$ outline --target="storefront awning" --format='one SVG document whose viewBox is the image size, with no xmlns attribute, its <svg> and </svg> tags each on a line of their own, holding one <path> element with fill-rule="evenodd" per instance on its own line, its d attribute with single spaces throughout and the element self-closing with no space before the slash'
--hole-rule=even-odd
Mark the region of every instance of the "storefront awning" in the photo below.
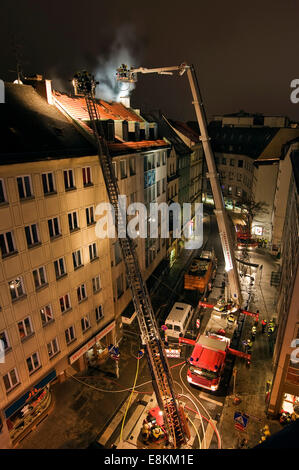
<svg viewBox="0 0 299 470">
<path fill-rule="evenodd" d="M 29 395 L 32 389 L 36 389 L 39 390 L 43 388 L 49 383 L 56 378 L 56 370 L 54 369 L 46 376 L 39 382 L 31 387 L 24 395 L 17 400 L 4 411 L 4 413 L 7 420 L 11 415 L 12 415 L 18 410 L 24 406 L 29 397 Z"/>
</svg>

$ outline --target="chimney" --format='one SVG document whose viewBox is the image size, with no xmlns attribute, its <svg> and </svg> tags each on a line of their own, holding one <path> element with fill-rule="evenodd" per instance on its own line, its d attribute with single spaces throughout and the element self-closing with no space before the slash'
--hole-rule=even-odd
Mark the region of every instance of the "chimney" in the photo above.
<svg viewBox="0 0 299 470">
<path fill-rule="evenodd" d="M 37 93 L 45 99 L 47 100 L 48 104 L 53 104 L 52 89 L 52 85 L 51 80 L 45 79 L 44 79 L 42 75 L 38 74 L 33 74 L 35 75 L 25 77 L 23 81 L 24 84 L 30 85 L 35 89 Z"/>
<path fill-rule="evenodd" d="M 130 108 L 130 96 L 128 95 L 124 95 L 119 97 L 119 102 L 123 104 L 126 108 Z"/>
</svg>

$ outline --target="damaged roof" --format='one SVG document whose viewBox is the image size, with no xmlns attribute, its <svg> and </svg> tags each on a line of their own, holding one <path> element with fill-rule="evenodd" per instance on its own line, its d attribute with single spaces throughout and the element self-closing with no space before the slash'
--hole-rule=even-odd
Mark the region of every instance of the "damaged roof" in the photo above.
<svg viewBox="0 0 299 470">
<path fill-rule="evenodd" d="M 20 163 L 22 162 L 55 158 L 63 158 L 90 155 L 95 153 L 94 148 L 76 129 L 72 123 L 54 106 L 48 104 L 46 100 L 39 95 L 30 85 L 25 85 L 5 83 L 5 103 L 0 105 L 0 137 L 1 141 L 0 152 L 0 164 Z"/>
<path fill-rule="evenodd" d="M 118 102 L 108 102 L 103 100 L 97 99 L 97 109 L 100 119 L 107 120 L 109 119 L 114 120 L 125 120 L 130 121 L 143 122 L 143 119 L 135 112 L 130 108 L 125 107 L 122 103 Z M 78 120 L 85 120 L 89 121 L 89 116 L 84 97 L 76 96 L 77 97 L 70 96 L 64 93 L 61 93 L 57 91 L 53 91 L 53 96 L 55 100 L 56 100 L 71 113 L 74 118 Z"/>
</svg>

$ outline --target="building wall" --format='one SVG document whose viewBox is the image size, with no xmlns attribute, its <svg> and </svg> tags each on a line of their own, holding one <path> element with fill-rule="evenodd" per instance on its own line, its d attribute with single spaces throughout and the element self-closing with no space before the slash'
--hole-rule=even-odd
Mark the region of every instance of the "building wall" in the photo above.
<svg viewBox="0 0 299 470">
<path fill-rule="evenodd" d="M 252 197 L 255 187 L 255 172 L 253 163 L 254 163 L 253 159 L 247 156 L 243 155 L 220 153 L 216 153 L 215 157 L 216 165 L 219 174 L 222 191 L 226 204 L 229 208 L 233 209 L 238 202 L 242 199 L 249 199 Z M 203 196 L 205 200 L 212 200 L 212 194 L 209 180 L 205 176 L 207 169 L 205 164 L 205 168 L 203 172 Z"/>
<path fill-rule="evenodd" d="M 286 197 L 290 185 L 290 181 L 292 172 L 292 167 L 290 159 L 290 150 L 282 161 L 280 159 L 279 166 L 279 170 L 278 172 L 276 189 L 273 207 L 272 220 L 273 229 L 272 244 L 272 250 L 276 252 L 280 251 L 282 240 L 282 236 L 288 199 Z M 298 148 L 299 146 L 298 144 L 293 144 L 291 149 Z"/>
<path fill-rule="evenodd" d="M 98 239 L 95 233 L 95 223 L 87 225 L 86 208 L 107 200 L 104 183 L 97 156 L 56 160 L 47 160 L 40 162 L 1 166 L 1 176 L 5 185 L 7 203 L 0 205 L 0 235 L 12 231 L 17 251 L 13 254 L 3 258 L 0 267 L 0 332 L 6 331 L 10 347 L 5 356 L 5 362 L 0 365 L 0 408 L 5 407 L 29 387 L 55 367 L 58 374 L 67 368 L 69 355 L 114 319 L 114 312 L 109 241 Z M 19 198 L 16 178 L 22 175 L 30 175 L 32 183 L 33 197 L 21 201 Z M 37 223 L 40 242 L 31 248 L 27 247 L 24 227 Z M 50 195 L 44 196 L 41 175 L 45 172 L 53 172 L 56 192 Z M 9 282 L 22 277 L 25 295 L 13 301 L 11 296 Z M 20 383 L 7 392 L 4 386 L 3 377 L 15 367 Z M 17 323 L 30 316 L 33 334 L 21 340 Z M 47 283 L 42 287 L 36 289 L 32 271 L 43 266 L 45 270 Z M 50 240 L 48 225 L 48 219 L 59 217 L 61 235 Z M 63 170 L 73 168 L 76 188 L 66 191 L 64 186 Z M 25 360 L 36 351 L 42 365 L 30 374 Z M 64 257 L 67 274 L 56 280 L 54 261 Z M 54 319 L 43 327 L 40 310 L 49 304 L 52 308 Z M 77 211 L 79 229 L 69 232 L 68 213 Z M 46 345 L 55 338 L 58 340 L 59 352 L 50 359 Z M 82 167 L 91 167 L 92 184 L 83 187 Z M 59 299 L 69 292 L 71 308 L 62 314 Z M 77 250 L 81 250 L 83 266 L 74 270 L 72 253 Z M 67 346 L 65 332 L 73 324 L 75 328 L 75 339 Z M 77 287 L 85 283 L 86 299 L 79 302 L 77 294 Z M 92 242 L 96 244 L 98 256 L 91 262 L 89 256 L 89 246 Z M 98 292 L 93 292 L 92 279 L 100 275 L 100 288 Z M 91 326 L 83 333 L 81 320 L 87 314 Z M 104 315 L 102 319 L 96 320 L 95 307 L 102 305 Z"/>
<path fill-rule="evenodd" d="M 279 166 L 279 161 L 273 163 L 264 165 L 259 165 L 256 174 L 256 184 L 254 198 L 255 202 L 264 202 L 268 205 L 264 208 L 268 213 L 259 213 L 253 220 L 252 227 L 253 233 L 257 233 L 256 230 L 261 227 L 262 229 L 262 233 L 261 237 L 265 239 L 270 243 L 272 242 L 272 216 L 274 199 Z"/>
<path fill-rule="evenodd" d="M 287 205 L 288 209 L 285 214 L 285 219 L 282 240 L 282 266 L 280 287 L 278 303 L 278 329 L 276 342 L 273 357 L 274 371 L 273 381 L 268 410 L 269 413 L 275 415 L 280 411 L 284 393 L 289 393 L 299 397 L 299 370 L 298 365 L 290 364 L 290 358 L 292 351 L 291 344 L 292 340 L 299 337 L 299 240 L 298 236 L 299 230 L 299 198 L 294 178 L 292 174 L 287 199 Z"/>
<path fill-rule="evenodd" d="M 166 202 L 167 180 L 167 164 L 166 151 L 165 149 L 129 155 L 124 155 L 113 158 L 114 167 L 117 175 L 120 194 L 127 196 L 127 206 L 134 202 L 140 202 L 145 204 L 148 210 L 148 220 L 149 218 L 149 206 L 150 202 Z M 118 242 L 115 238 L 111 243 L 112 277 L 116 319 L 118 318 L 132 299 L 132 295 L 127 282 L 124 263 L 121 260 L 120 251 L 117 247 Z M 137 254 L 139 262 L 145 281 L 166 255 L 166 239 L 152 239 L 148 238 L 144 239 L 137 237 L 136 242 Z M 127 170 L 126 177 L 121 177 L 121 164 L 123 165 L 125 160 Z M 135 174 L 131 174 L 130 169 L 130 161 L 135 158 Z M 145 161 L 148 157 L 153 164 L 145 167 Z M 122 284 L 123 288 L 121 293 L 118 287 Z M 128 221 L 135 216 L 128 217 Z"/>
</svg>

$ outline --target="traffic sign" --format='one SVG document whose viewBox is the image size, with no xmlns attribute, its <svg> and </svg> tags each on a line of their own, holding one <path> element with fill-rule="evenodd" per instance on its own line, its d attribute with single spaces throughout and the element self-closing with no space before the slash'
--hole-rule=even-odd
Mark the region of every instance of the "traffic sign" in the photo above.
<svg viewBox="0 0 299 470">
<path fill-rule="evenodd" d="M 234 416 L 235 426 L 236 428 L 240 430 L 244 430 L 246 427 L 248 422 L 249 416 L 244 413 L 239 412 L 235 412 Z"/>
<path fill-rule="evenodd" d="M 161 328 L 164 332 L 165 331 L 168 329 L 166 325 L 162 325 Z"/>
</svg>

